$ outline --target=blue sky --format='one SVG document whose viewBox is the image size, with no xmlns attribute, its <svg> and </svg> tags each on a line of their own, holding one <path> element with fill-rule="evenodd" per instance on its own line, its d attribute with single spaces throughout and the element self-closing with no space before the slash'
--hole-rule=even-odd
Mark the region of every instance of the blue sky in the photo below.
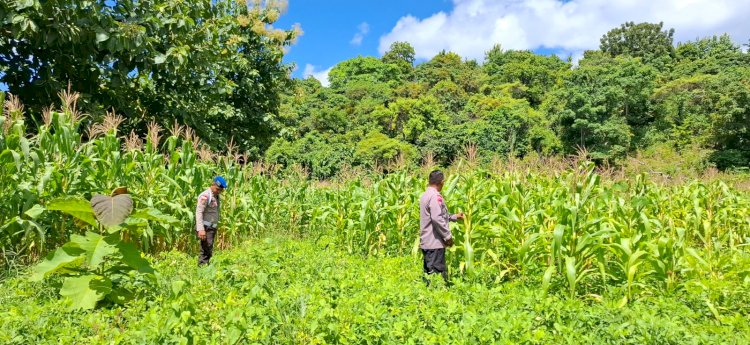
<svg viewBox="0 0 750 345">
<path fill-rule="evenodd" d="M 449 11 L 452 7 L 451 0 L 362 0 L 358 1 L 332 0 L 289 0 L 287 12 L 274 25 L 280 28 L 289 28 L 295 23 L 299 23 L 304 33 L 285 57 L 285 62 L 295 62 L 298 69 L 293 73 L 293 77 L 302 77 L 306 65 L 314 66 L 315 70 L 324 70 L 344 60 L 358 56 L 380 56 L 378 49 L 380 37 L 390 31 L 401 17 L 408 15 L 427 17 L 441 11 Z M 361 41 L 353 40 L 359 33 Z M 363 25 L 367 29 L 362 31 Z"/>
</svg>

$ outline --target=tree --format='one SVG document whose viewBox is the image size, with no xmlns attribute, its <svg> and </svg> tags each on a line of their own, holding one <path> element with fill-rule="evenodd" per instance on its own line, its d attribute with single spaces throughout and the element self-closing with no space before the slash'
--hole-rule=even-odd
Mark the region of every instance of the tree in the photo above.
<svg viewBox="0 0 750 345">
<path fill-rule="evenodd" d="M 495 46 L 487 53 L 483 67 L 491 82 L 496 84 L 520 82 L 525 88 L 525 97 L 533 107 L 539 107 L 547 93 L 561 81 L 563 76 L 570 70 L 570 64 L 563 61 L 555 55 L 549 56 L 538 55 L 528 51 L 502 51 L 499 46 Z"/>
<path fill-rule="evenodd" d="M 619 27 L 611 30 L 600 39 L 600 50 L 608 54 L 613 57 L 623 55 L 643 58 L 646 63 L 654 63 L 662 66 L 670 61 L 675 55 L 673 41 L 674 29 L 663 30 L 663 23 L 656 24 L 627 22 Z"/>
<path fill-rule="evenodd" d="M 451 81 L 449 80 L 443 80 L 439 82 L 429 90 L 429 94 L 439 100 L 439 102 L 448 113 L 454 118 L 464 107 L 468 98 L 468 94 L 460 87 Z"/>
<path fill-rule="evenodd" d="M 553 95 L 562 105 L 549 115 L 556 116 L 560 127 L 560 135 L 568 151 L 574 151 L 580 146 L 587 148 L 594 158 L 605 160 L 621 158 L 632 149 L 631 144 L 639 144 L 639 139 L 654 119 L 650 99 L 656 78 L 654 68 L 641 63 L 640 59 L 629 57 L 613 57 L 597 52 L 587 52 L 577 68 L 573 70 L 560 89 Z"/>
<path fill-rule="evenodd" d="M 677 46 L 676 53 L 677 61 L 671 73 L 672 79 L 677 79 L 698 74 L 718 74 L 729 69 L 733 69 L 745 66 L 750 62 L 750 56 L 743 53 L 741 47 L 733 42 L 727 34 L 720 36 L 715 36 L 687 42 L 681 43 Z"/>
<path fill-rule="evenodd" d="M 426 131 L 432 129 L 443 129 L 448 121 L 448 117 L 438 103 L 436 98 L 429 96 L 425 96 L 417 99 L 401 98 L 397 99 L 386 107 L 382 107 L 373 113 L 373 117 L 383 126 L 383 132 L 391 137 L 413 144 Z"/>
<path fill-rule="evenodd" d="M 337 90 L 343 90 L 348 84 L 359 81 L 366 82 L 381 82 L 386 83 L 390 82 L 399 83 L 399 70 L 397 66 L 385 63 L 379 59 L 372 57 L 362 57 L 360 56 L 355 58 L 341 62 L 332 68 L 328 76 L 331 88 Z"/>
<path fill-rule="evenodd" d="M 384 134 L 374 131 L 366 135 L 357 145 L 355 154 L 359 162 L 364 165 L 385 164 L 389 163 L 395 160 L 402 154 L 406 160 L 413 160 L 416 156 L 416 149 L 412 146 L 395 139 L 390 138 Z"/>
<path fill-rule="evenodd" d="M 323 179 L 333 177 L 343 166 L 353 164 L 354 158 L 354 146 L 346 136 L 329 134 L 313 131 L 300 138 L 294 140 L 280 139 L 274 142 L 266 152 L 265 157 L 268 162 L 289 166 L 297 163 L 309 171 L 312 177 Z"/>
<path fill-rule="evenodd" d="M 467 92 L 478 92 L 482 75 L 481 67 L 474 61 L 469 61 L 463 62 L 460 56 L 454 53 L 444 51 L 439 53 L 428 62 L 418 65 L 416 69 L 417 79 L 421 82 L 425 83 L 431 87 L 435 86 L 439 81 L 448 80 L 460 86 Z"/>
<path fill-rule="evenodd" d="M 396 65 L 405 79 L 411 79 L 413 72 L 413 66 L 415 59 L 415 52 L 413 47 L 407 42 L 395 42 L 391 44 L 390 48 L 383 56 L 381 59 L 384 63 Z"/>
<path fill-rule="evenodd" d="M 657 103 L 658 121 L 654 129 L 656 141 L 666 141 L 680 148 L 695 144 L 714 150 L 711 160 L 721 169 L 740 166 L 750 167 L 750 98 L 750 68 L 745 67 L 731 72 L 714 75 L 707 74 L 685 77 L 668 83 L 654 91 L 654 99 Z"/>
<path fill-rule="evenodd" d="M 83 94 L 78 106 L 95 117 L 112 108 L 127 118 L 127 127 L 142 129 L 147 121 L 153 119 L 165 126 L 177 121 L 193 127 L 204 141 L 218 147 L 233 137 L 242 149 L 264 149 L 273 137 L 272 116 L 279 106 L 279 90 L 287 84 L 290 67 L 282 64 L 283 47 L 290 44 L 300 32 L 274 29 L 270 25 L 278 19 L 280 12 L 272 0 L 264 7 L 247 7 L 246 2 L 200 0 L 187 2 L 178 0 L 155 0 L 148 3 L 111 1 L 28 1 L 2 2 L 0 6 L 0 66 L 4 67 L 0 80 L 8 85 L 11 93 L 18 95 L 38 122 L 42 109 L 56 101 L 58 92 L 70 85 L 71 90 Z"/>
</svg>

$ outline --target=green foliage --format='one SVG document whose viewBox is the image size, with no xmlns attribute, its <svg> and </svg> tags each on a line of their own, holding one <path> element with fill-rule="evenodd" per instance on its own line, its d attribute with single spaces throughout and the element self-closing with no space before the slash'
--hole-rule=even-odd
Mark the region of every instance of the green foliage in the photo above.
<svg viewBox="0 0 750 345">
<path fill-rule="evenodd" d="M 376 164 L 384 164 L 392 162 L 402 155 L 406 160 L 415 159 L 416 153 L 412 147 L 397 140 L 390 138 L 383 134 L 378 132 L 371 132 L 364 137 L 359 143 L 356 149 L 355 154 L 357 158 L 360 162 L 372 162 Z"/>
<path fill-rule="evenodd" d="M 30 108 L 35 123 L 41 123 L 41 110 L 56 101 L 56 94 L 67 87 L 82 94 L 78 107 L 97 118 L 113 108 L 127 118 L 127 133 L 132 128 L 142 132 L 150 119 L 164 126 L 177 122 L 193 127 L 202 139 L 214 147 L 221 147 L 232 138 L 241 149 L 266 148 L 273 133 L 270 122 L 271 114 L 275 114 L 279 103 L 278 93 L 286 82 L 290 67 L 282 64 L 283 48 L 292 43 L 299 30 L 277 30 L 270 26 L 279 16 L 279 11 L 271 1 L 264 7 L 248 6 L 247 2 L 158 0 L 143 4 L 97 1 L 33 1 L 5 1 L 0 8 L 0 24 L 4 33 L 0 37 L 0 65 L 3 69 L 2 82 Z"/>
<path fill-rule="evenodd" d="M 460 160 L 466 145 L 476 145 L 484 162 L 494 156 L 523 158 L 530 154 L 546 156 L 587 152 L 597 164 L 626 165 L 626 158 L 655 145 L 666 143 L 680 150 L 697 143 L 697 150 L 707 150 L 713 165 L 721 170 L 750 166 L 750 153 L 740 143 L 746 141 L 743 121 L 748 81 L 748 55 L 726 35 L 673 44 L 673 29 L 663 29 L 663 24 L 626 23 L 603 36 L 601 50 L 585 52 L 583 58 L 575 64 L 555 56 L 538 55 L 528 51 L 502 50 L 499 45 L 489 50 L 482 65 L 450 52 L 441 52 L 429 60 L 414 66 L 414 49 L 406 42 L 395 42 L 381 58 L 359 57 L 339 63 L 330 74 L 332 88 L 323 88 L 315 81 L 293 81 L 293 91 L 283 97 L 279 138 L 275 147 L 266 157 L 272 162 L 284 165 L 329 166 L 326 171 L 337 171 L 350 164 L 368 166 L 376 162 L 362 160 L 326 159 L 340 156 L 339 144 L 360 148 L 364 133 L 378 132 L 443 165 Z M 324 137 L 318 141 L 329 143 L 335 135 L 335 146 L 311 145 L 307 134 L 313 132 Z M 280 154 L 280 147 L 307 154 Z M 302 151 L 297 147 L 315 148 Z M 315 173 L 316 178 L 328 174 Z"/>
<path fill-rule="evenodd" d="M 630 150 L 634 142 L 647 127 L 653 120 L 651 109 L 651 95 L 656 77 L 655 71 L 650 67 L 641 63 L 639 59 L 627 57 L 610 57 L 600 53 L 590 52 L 580 63 L 579 67 L 572 71 L 564 86 L 553 96 L 560 99 L 561 106 L 558 114 L 561 127 L 561 138 L 569 150 L 578 147 L 584 147 L 590 151 L 595 159 L 610 160 L 624 157 Z"/>
<path fill-rule="evenodd" d="M 487 53 L 483 67 L 493 84 L 513 83 L 517 82 L 524 86 L 523 97 L 527 99 L 532 106 L 537 107 L 542 103 L 548 92 L 561 83 L 562 79 L 570 69 L 570 64 L 563 61 L 556 56 L 544 56 L 535 54 L 529 51 L 502 51 L 499 46 L 496 46 Z"/>
<path fill-rule="evenodd" d="M 132 212 L 132 200 L 126 188 L 118 188 L 113 192 L 113 196 L 95 195 L 91 198 L 90 206 L 72 198 L 57 200 L 50 203 L 51 209 L 62 211 L 84 221 L 94 216 L 100 225 L 108 228 L 110 234 L 105 236 L 92 232 L 86 232 L 85 237 L 72 233 L 70 241 L 48 255 L 45 260 L 35 266 L 30 279 L 39 282 L 50 275 L 61 274 L 65 277 L 60 293 L 71 302 L 70 309 L 93 309 L 98 302 L 106 298 L 113 302 L 122 304 L 133 297 L 133 293 L 126 286 L 136 274 L 144 275 L 147 283 L 153 283 L 156 278 L 149 262 L 142 257 L 140 252 L 134 245 L 122 241 L 119 227 Z M 140 211 L 138 217 L 164 221 L 171 221 L 156 211 Z"/>
<path fill-rule="evenodd" d="M 59 274 L 65 277 L 60 293 L 70 301 L 70 309 L 93 309 L 99 301 L 106 299 L 116 303 L 124 303 L 133 298 L 134 292 L 127 288 L 137 273 L 143 276 L 143 282 L 154 282 L 156 278 L 148 261 L 143 258 L 135 246 L 121 241 L 120 233 L 116 232 L 106 236 L 102 236 L 92 232 L 87 232 L 85 236 L 71 235 L 71 241 L 59 248 L 34 268 L 31 281 L 40 281 L 49 276 Z"/>
<path fill-rule="evenodd" d="M 619 28 L 612 29 L 601 38 L 600 43 L 600 50 L 613 56 L 624 55 L 643 58 L 646 62 L 655 64 L 658 66 L 663 66 L 671 61 L 675 54 L 673 43 L 674 29 L 663 30 L 663 23 L 656 24 L 648 23 L 642 23 L 636 24 L 632 22 L 623 23 Z"/>
<path fill-rule="evenodd" d="M 487 165 L 468 169 L 461 161 L 450 171 L 443 195 L 452 212 L 464 212 L 467 218 L 451 226 L 457 245 L 447 251 L 448 266 L 456 288 L 445 290 L 449 300 L 424 300 L 425 296 L 439 296 L 421 286 L 418 245 L 418 198 L 424 189 L 426 172 L 392 171 L 415 160 L 415 146 L 377 131 L 336 134 L 314 132 L 304 141 L 289 141 L 290 147 L 308 140 L 315 149 L 280 147 L 276 154 L 302 152 L 293 159 L 309 159 L 308 173 L 327 176 L 337 165 L 314 165 L 337 157 L 394 172 L 385 176 L 375 173 L 349 176 L 333 184 L 307 180 L 303 169 L 289 169 L 282 174 L 264 164 L 240 165 L 233 159 L 196 152 L 192 139 L 171 135 L 160 141 L 150 136 L 145 147 L 122 141 L 113 127 L 89 142 L 82 142 L 70 112 L 54 112 L 34 137 L 26 137 L 20 110 L 13 108 L 6 117 L 12 125 L 2 138 L 3 189 L 1 241 L 4 253 L 26 253 L 32 259 L 60 246 L 34 268 L 33 277 L 50 283 L 0 288 L 7 307 L 0 311 L 1 341 L 27 343 L 30 337 L 66 342 L 72 335 L 94 342 L 136 342 L 201 341 L 289 339 L 336 341 L 410 342 L 410 335 L 442 342 L 557 341 L 574 328 L 589 327 L 585 341 L 622 342 L 622 324 L 634 325 L 626 333 L 638 342 L 710 342 L 736 338 L 739 330 L 747 329 L 748 219 L 750 204 L 747 194 L 720 181 L 656 184 L 646 174 L 627 179 L 610 179 L 586 162 L 574 169 L 547 168 L 547 160 L 539 160 L 537 169 Z M 540 117 L 547 108 L 535 109 L 502 87 L 468 98 L 464 117 L 442 119 L 438 124 L 423 120 L 427 130 L 416 140 L 424 140 L 434 133 L 447 133 L 446 143 L 462 138 L 451 131 L 477 125 L 486 145 L 511 145 L 516 152 L 536 150 L 531 129 L 548 127 Z M 217 243 L 242 247 L 231 260 L 217 256 L 213 265 L 198 272 L 191 258 L 177 253 L 161 254 L 160 273 L 175 279 L 154 284 L 152 267 L 138 249 L 155 254 L 173 249 L 196 250 L 193 225 L 194 199 L 219 172 L 236 185 L 223 194 L 222 223 Z M 94 208 L 68 196 L 85 195 L 127 184 L 136 212 L 105 234 L 96 233 L 84 220 L 95 215 Z M 399 97 L 393 112 L 426 120 L 444 110 L 430 95 L 417 98 Z M 478 316 L 469 336 L 412 322 L 420 314 L 433 324 L 460 325 L 468 309 Z M 507 317 L 486 312 L 518 304 L 518 295 L 526 296 L 516 310 L 529 313 L 529 321 L 505 326 Z M 269 235 L 295 237 L 295 245 L 242 241 Z M 64 304 L 77 309 L 108 305 L 83 315 L 62 313 Z M 498 143 L 492 133 L 503 133 L 502 140 L 515 130 L 518 134 L 517 144 Z M 301 91 L 336 100 L 316 86 L 304 83 Z M 59 291 L 73 302 L 62 304 L 51 297 Z M 326 156 L 335 145 L 348 151 L 338 156 Z M 510 327 L 507 336 L 484 328 Z M 350 262 L 361 263 L 352 272 L 345 269 Z M 84 236 L 75 231 L 77 222 L 87 231 Z M 224 332 L 211 331 L 220 319 Z M 684 319 L 663 318 L 672 311 Z M 98 330 L 80 325 L 96 321 Z M 363 333 L 361 329 L 377 329 L 383 332 Z M 61 327 L 41 327 L 42 321 Z M 528 323 L 538 322 L 530 334 Z"/>
<path fill-rule="evenodd" d="M 655 129 L 659 132 L 657 138 L 671 140 L 681 147 L 695 143 L 716 150 L 713 160 L 720 169 L 741 166 L 747 167 L 750 161 L 745 143 L 748 139 L 747 122 L 750 106 L 750 68 L 735 69 L 734 73 L 706 74 L 680 78 L 665 84 L 654 92 L 654 98 L 658 103 L 659 120 Z"/>
<path fill-rule="evenodd" d="M 415 59 L 415 52 L 413 47 L 407 42 L 393 42 L 388 50 L 381 59 L 387 64 L 392 64 L 398 66 L 403 79 L 411 79 L 413 72 L 413 66 Z"/>
<path fill-rule="evenodd" d="M 478 91 L 480 86 L 481 69 L 475 61 L 468 61 L 464 62 L 460 56 L 454 53 L 444 51 L 439 53 L 429 61 L 417 66 L 416 71 L 417 79 L 432 87 L 443 80 L 448 80 L 463 88 L 466 92 L 473 93 Z"/>
<path fill-rule="evenodd" d="M 347 144 L 348 140 L 344 137 L 340 135 L 324 135 L 314 130 L 302 138 L 292 142 L 281 140 L 276 141 L 266 152 L 266 159 L 271 162 L 288 166 L 299 164 L 310 172 L 313 177 L 321 179 L 333 177 L 339 170 L 343 166 L 353 164 L 353 159 L 354 149 Z"/>
<path fill-rule="evenodd" d="M 379 82 L 384 83 L 392 81 L 399 81 L 399 67 L 396 65 L 389 64 L 373 57 L 361 57 L 361 56 L 340 63 L 333 67 L 328 75 L 331 88 L 339 90 L 345 88 L 348 84 L 359 81 L 374 83 Z"/>
<path fill-rule="evenodd" d="M 0 299 L 5 302 L 0 312 L 0 342 L 7 344 L 26 344 L 30 342 L 141 343 L 297 343 L 312 344 L 347 343 L 422 344 L 453 343 L 518 343 L 539 344 L 562 343 L 651 344 L 712 343 L 744 343 L 748 342 L 747 286 L 727 285 L 719 279 L 706 280 L 689 291 L 648 295 L 619 307 L 619 297 L 590 295 L 586 300 L 570 299 L 555 293 L 543 296 L 535 281 L 522 279 L 497 284 L 457 281 L 449 288 L 443 287 L 440 279 L 435 279 L 432 288 L 421 282 L 421 260 L 405 256 L 366 258 L 348 253 L 331 245 L 325 237 L 318 240 L 267 239 L 247 242 L 235 249 L 218 252 L 209 268 L 196 268 L 193 257 L 179 252 L 164 253 L 154 265 L 165 278 L 148 297 L 137 299 L 125 307 L 101 308 L 88 313 L 66 313 L 59 302 L 44 297 L 49 289 L 16 278 L 0 282 Z M 721 322 L 712 314 L 711 307 L 719 312 Z M 716 296 L 725 296 L 721 303 Z"/>
</svg>

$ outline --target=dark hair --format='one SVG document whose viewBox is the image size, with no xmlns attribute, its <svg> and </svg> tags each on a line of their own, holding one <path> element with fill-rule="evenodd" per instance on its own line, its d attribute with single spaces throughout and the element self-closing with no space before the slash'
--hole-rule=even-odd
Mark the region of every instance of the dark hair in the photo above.
<svg viewBox="0 0 750 345">
<path fill-rule="evenodd" d="M 435 170 L 430 173 L 429 178 L 429 184 L 432 185 L 437 185 L 443 182 L 445 178 L 443 173 L 439 170 Z"/>
</svg>

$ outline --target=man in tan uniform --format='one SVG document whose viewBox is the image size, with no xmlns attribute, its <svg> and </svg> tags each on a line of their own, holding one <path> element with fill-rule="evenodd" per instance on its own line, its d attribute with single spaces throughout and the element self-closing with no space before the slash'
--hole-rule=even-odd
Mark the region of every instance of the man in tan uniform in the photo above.
<svg viewBox="0 0 750 345">
<path fill-rule="evenodd" d="M 199 266 L 208 264 L 213 253 L 213 245 L 220 217 L 220 195 L 227 186 L 225 179 L 218 175 L 214 180 L 212 185 L 198 196 L 195 219 L 196 219 L 196 231 L 201 243 L 200 249 Z"/>
<path fill-rule="evenodd" d="M 445 177 L 441 171 L 435 170 L 430 173 L 429 178 L 429 185 L 427 189 L 420 198 L 420 245 L 423 255 L 423 263 L 424 273 L 428 275 L 431 274 L 440 273 L 446 282 L 448 282 L 445 260 L 445 248 L 453 245 L 453 238 L 449 226 L 449 221 L 456 221 L 464 218 L 463 213 L 455 214 L 450 214 L 440 192 L 443 186 Z M 425 278 L 425 282 L 429 285 L 429 280 Z"/>
</svg>

